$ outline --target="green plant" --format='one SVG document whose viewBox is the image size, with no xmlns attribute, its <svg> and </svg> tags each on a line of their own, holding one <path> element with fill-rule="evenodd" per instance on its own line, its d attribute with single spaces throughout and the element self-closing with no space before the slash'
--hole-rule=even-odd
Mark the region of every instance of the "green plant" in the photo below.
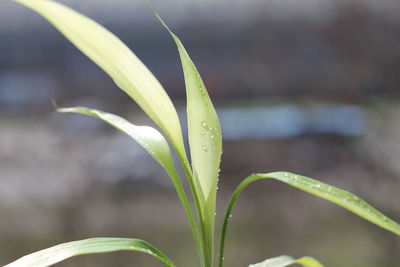
<svg viewBox="0 0 400 267">
<path fill-rule="evenodd" d="M 14 0 L 34 10 L 45 18 L 79 49 L 106 72 L 122 90 L 126 92 L 162 130 L 171 143 L 182 165 L 190 185 L 190 190 L 194 203 L 194 211 L 191 207 L 189 200 L 178 176 L 168 143 L 161 133 L 154 128 L 146 126 L 137 126 L 116 115 L 97 110 L 82 107 L 60 108 L 59 112 L 73 112 L 95 117 L 126 133 L 140 144 L 165 170 L 174 184 L 191 228 L 202 267 L 212 267 L 214 263 L 214 240 L 216 196 L 220 161 L 222 150 L 222 139 L 220 125 L 217 115 L 201 78 L 196 68 L 178 37 L 171 31 L 156 13 L 154 14 L 169 32 L 177 45 L 183 69 L 186 87 L 189 145 L 191 156 L 191 164 L 187 158 L 177 112 L 168 96 L 158 81 L 136 56 L 115 36 L 92 20 L 62 5 L 50 0 Z M 395 234 L 400 235 L 400 225 L 377 210 L 358 197 L 350 193 L 307 177 L 285 172 L 273 172 L 262 174 L 252 174 L 241 183 L 233 193 L 224 217 L 219 245 L 218 267 L 223 267 L 225 237 L 232 210 L 241 192 L 252 182 L 262 179 L 275 179 L 332 202 Z M 70 257 L 83 254 L 100 253 L 122 250 L 132 250 L 144 252 L 157 258 L 168 266 L 174 266 L 171 260 L 153 246 L 141 240 L 125 238 L 95 238 L 79 241 L 69 242 L 25 256 L 7 265 L 7 267 L 26 266 L 49 266 Z M 323 266 L 316 260 L 307 256 L 296 260 L 288 256 L 279 256 L 251 266 L 255 267 L 284 266 L 295 264 L 312 267 Z"/>
</svg>

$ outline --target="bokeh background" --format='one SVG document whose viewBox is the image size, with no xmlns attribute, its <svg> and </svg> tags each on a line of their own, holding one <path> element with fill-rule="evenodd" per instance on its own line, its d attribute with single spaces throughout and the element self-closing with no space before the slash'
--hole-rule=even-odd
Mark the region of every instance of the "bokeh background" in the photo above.
<svg viewBox="0 0 400 267">
<path fill-rule="evenodd" d="M 180 37 L 201 73 L 221 119 L 224 141 L 217 215 L 220 221 L 230 194 L 238 183 L 250 173 L 286 170 L 313 177 L 356 193 L 394 219 L 400 222 L 400 107 L 400 2 L 396 0 L 301 0 L 223 0 L 217 1 L 153 0 L 155 8 Z M 131 139 L 96 120 L 76 115 L 56 114 L 50 104 L 53 99 L 61 106 L 84 105 L 123 115 L 137 124 L 152 124 L 129 98 L 97 67 L 82 55 L 41 17 L 11 1 L 0 1 L 0 266 L 27 253 L 63 242 L 97 236 L 121 236 L 141 238 L 150 242 L 172 257 L 178 266 L 196 266 L 197 257 L 185 218 L 171 183 L 158 165 Z M 246 266 L 270 257 L 286 254 L 296 256 L 313 255 L 330 267 L 400 267 L 400 243 L 399 238 L 331 204 L 277 182 L 263 181 L 249 187 L 241 197 L 233 214 L 226 247 L 226 266 Z M 84 1 L 61 1 L 98 21 L 126 42 L 159 79 L 173 100 L 185 126 L 185 93 L 179 58 L 173 42 L 151 13 L 145 0 Z M 60 266 L 162 266 L 157 261 L 139 253 L 116 253 L 96 256 L 83 256 L 63 262 Z"/>
</svg>

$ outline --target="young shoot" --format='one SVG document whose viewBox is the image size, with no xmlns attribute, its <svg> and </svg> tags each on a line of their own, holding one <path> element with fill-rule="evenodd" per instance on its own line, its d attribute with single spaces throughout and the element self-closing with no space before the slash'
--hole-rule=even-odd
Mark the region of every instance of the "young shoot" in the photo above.
<svg viewBox="0 0 400 267">
<path fill-rule="evenodd" d="M 43 17 L 84 54 L 108 74 L 118 87 L 137 103 L 148 116 L 153 120 L 160 130 L 147 126 L 138 126 L 116 115 L 102 111 L 83 107 L 61 108 L 57 111 L 64 113 L 79 113 L 99 119 L 125 133 L 142 146 L 157 163 L 163 168 L 170 178 L 182 204 L 198 253 L 199 267 L 223 267 L 225 242 L 228 226 L 234 205 L 242 192 L 248 185 L 258 180 L 273 179 L 334 203 L 375 224 L 395 234 L 400 236 L 400 225 L 371 206 L 359 197 L 353 194 L 310 178 L 286 172 L 279 172 L 252 174 L 241 182 L 233 193 L 228 205 L 221 228 L 218 246 L 219 254 L 215 257 L 215 228 L 216 200 L 222 145 L 222 135 L 218 117 L 199 72 L 180 40 L 154 11 L 156 17 L 171 36 L 177 47 L 181 61 L 186 88 L 188 139 L 191 162 L 189 162 L 178 116 L 174 105 L 158 80 L 127 46 L 113 34 L 91 19 L 59 3 L 49 0 L 13 0 L 31 9 Z M 112 252 L 122 250 L 127 250 L 143 252 L 156 258 L 167 266 L 174 267 L 173 261 L 153 246 L 142 240 L 127 238 L 94 238 L 65 243 L 27 255 L 4 267 L 46 267 L 76 255 Z M 307 256 L 297 259 L 287 256 L 278 256 L 250 266 L 255 267 L 281 267 L 296 264 L 311 267 L 323 267 L 322 263 L 313 258 Z M 167 140 L 172 144 L 172 148 L 178 156 L 179 162 L 185 171 L 185 176 L 189 183 L 189 190 L 185 191 L 177 172 Z M 192 209 L 190 201 L 194 203 Z"/>
</svg>

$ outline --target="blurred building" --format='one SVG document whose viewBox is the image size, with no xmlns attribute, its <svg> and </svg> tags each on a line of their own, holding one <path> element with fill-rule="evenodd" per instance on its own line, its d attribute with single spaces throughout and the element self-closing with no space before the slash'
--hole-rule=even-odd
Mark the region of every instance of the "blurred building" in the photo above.
<svg viewBox="0 0 400 267">
<path fill-rule="evenodd" d="M 298 99 L 313 98 L 358 103 L 385 96 L 397 95 L 400 82 L 398 73 L 400 58 L 399 38 L 400 34 L 400 25 L 397 14 L 400 9 L 398 1 L 322 1 L 309 0 L 300 2 L 291 0 L 279 1 L 190 1 L 177 0 L 170 2 L 161 1 L 153 3 L 157 10 L 181 37 L 198 66 L 214 98 L 223 101 L 229 99 L 258 97 Z M 0 11 L 0 78 L 0 102 L 3 107 L 15 102 L 16 106 L 31 99 L 33 106 L 44 104 L 40 95 L 45 94 L 58 98 L 76 98 L 85 95 L 116 95 L 111 83 L 105 75 L 84 58 L 73 47 L 42 19 L 32 12 L 11 2 L 3 2 Z M 183 98 L 182 78 L 177 54 L 170 38 L 153 16 L 145 1 L 63 1 L 98 21 L 113 31 L 130 46 L 161 81 L 172 96 Z M 26 79 L 34 79 L 31 90 L 27 90 L 22 98 L 16 90 L 9 89 L 19 83 L 26 83 Z M 124 97 L 118 97 L 116 101 L 122 101 Z"/>
</svg>

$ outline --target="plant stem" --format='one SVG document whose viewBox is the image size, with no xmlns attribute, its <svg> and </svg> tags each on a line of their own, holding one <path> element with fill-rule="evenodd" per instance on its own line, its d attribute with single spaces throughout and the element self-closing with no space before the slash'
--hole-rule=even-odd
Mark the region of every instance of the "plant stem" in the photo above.
<svg viewBox="0 0 400 267">
<path fill-rule="evenodd" d="M 260 179 L 259 177 L 252 175 L 243 180 L 235 190 L 230 198 L 228 206 L 224 216 L 224 219 L 221 232 L 219 248 L 218 263 L 218 267 L 223 267 L 224 257 L 224 252 L 226 233 L 228 227 L 228 223 L 231 217 L 232 211 L 233 208 L 237 200 L 237 199 L 243 190 L 251 183 L 255 181 Z"/>
<path fill-rule="evenodd" d="M 187 177 L 189 182 L 190 187 L 196 207 L 201 234 L 201 242 L 202 244 L 200 252 L 202 262 L 201 263 L 202 267 L 212 267 L 212 255 L 211 257 L 212 251 L 210 253 L 207 248 L 208 247 L 208 243 L 206 239 L 206 228 L 204 222 L 204 215 L 203 210 L 200 199 L 198 193 L 196 189 L 192 171 L 188 162 L 187 158 L 180 153 L 178 153 L 179 160 L 184 168 Z"/>
<path fill-rule="evenodd" d="M 170 175 L 176 175 L 177 179 L 172 179 L 173 181 L 177 181 L 174 185 L 176 189 L 178 195 L 180 199 L 182 204 L 189 223 L 191 227 L 192 232 L 196 245 L 197 250 L 201 261 L 204 261 L 203 256 L 203 249 L 202 238 L 200 234 L 198 226 L 195 219 L 186 194 L 181 183 L 177 173 L 176 174 L 176 170 L 175 173 Z"/>
</svg>

